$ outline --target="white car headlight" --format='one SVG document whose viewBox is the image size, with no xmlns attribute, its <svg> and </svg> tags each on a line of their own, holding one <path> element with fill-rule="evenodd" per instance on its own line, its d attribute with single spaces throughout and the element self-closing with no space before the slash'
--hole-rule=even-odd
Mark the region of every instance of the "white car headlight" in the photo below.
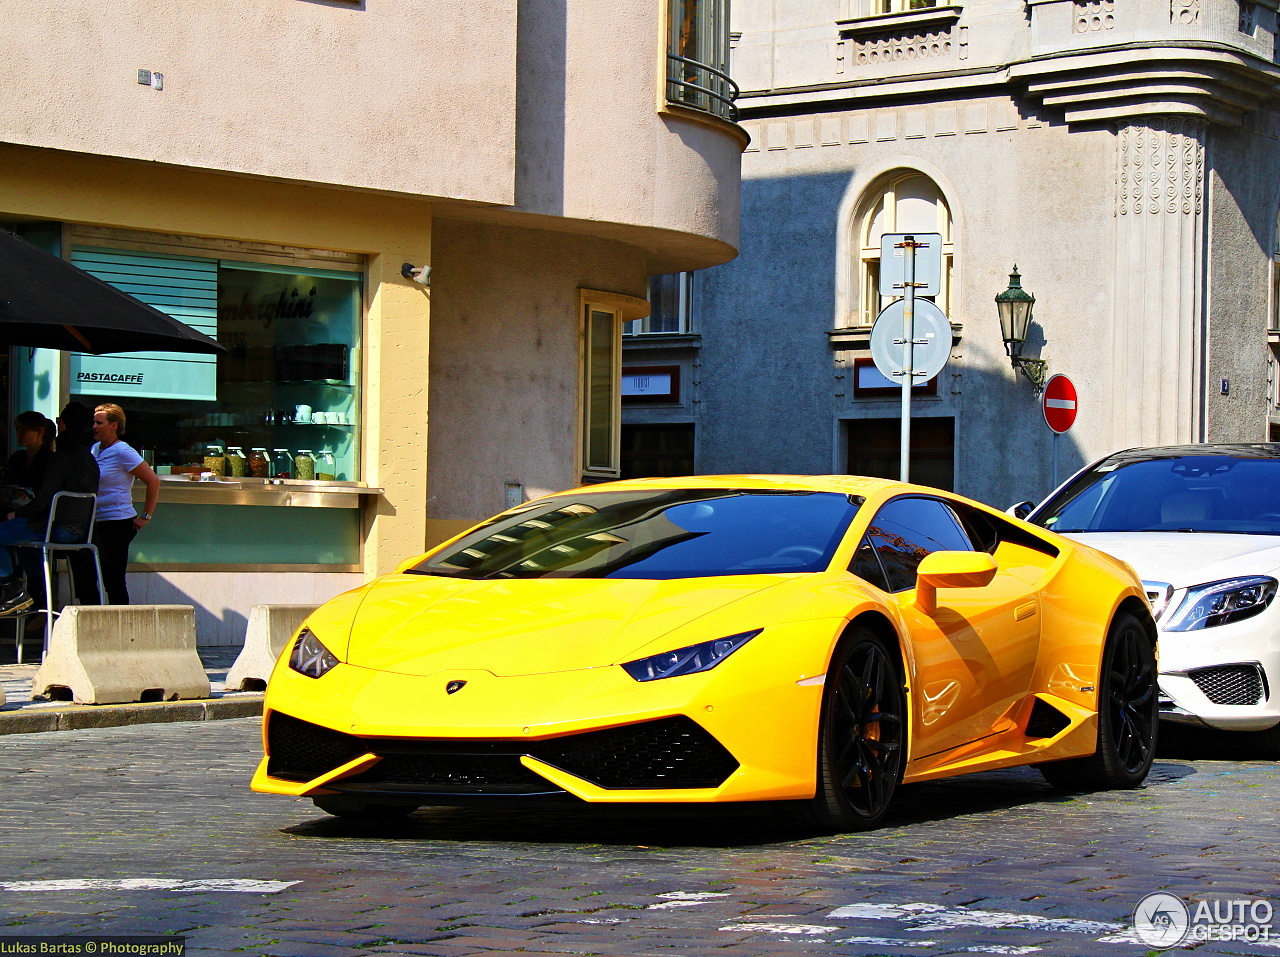
<svg viewBox="0 0 1280 957">
<path fill-rule="evenodd" d="M 1265 576 L 1251 576 L 1236 578 L 1194 586 L 1188 589 L 1180 604 L 1165 626 L 1166 631 L 1186 631 L 1197 630 L 1246 619 L 1260 613 L 1272 602 L 1277 590 L 1277 579 Z"/>
<path fill-rule="evenodd" d="M 338 664 L 338 660 L 308 628 L 304 628 L 296 641 L 289 660 L 289 667 L 296 672 L 312 678 L 320 678 Z"/>
</svg>

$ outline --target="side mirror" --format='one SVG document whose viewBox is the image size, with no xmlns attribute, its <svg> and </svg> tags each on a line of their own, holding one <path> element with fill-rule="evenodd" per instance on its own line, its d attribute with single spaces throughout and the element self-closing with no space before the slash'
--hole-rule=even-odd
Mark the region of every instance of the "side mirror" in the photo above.
<svg viewBox="0 0 1280 957">
<path fill-rule="evenodd" d="M 925 615 L 933 616 L 937 612 L 936 589 L 940 587 L 951 588 L 981 587 L 990 583 L 996 574 L 997 565 L 993 557 L 985 552 L 949 551 L 938 551 L 930 554 L 920 563 L 917 573 L 916 604 Z"/>
<path fill-rule="evenodd" d="M 1004 511 L 1009 514 L 1019 519 L 1025 519 L 1034 509 L 1034 504 L 1029 501 L 1022 501 L 1011 506 Z"/>
</svg>

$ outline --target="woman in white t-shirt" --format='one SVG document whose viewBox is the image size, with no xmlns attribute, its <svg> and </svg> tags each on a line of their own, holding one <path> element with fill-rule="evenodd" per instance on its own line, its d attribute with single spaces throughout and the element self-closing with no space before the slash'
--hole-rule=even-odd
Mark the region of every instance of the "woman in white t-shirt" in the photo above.
<svg viewBox="0 0 1280 957">
<path fill-rule="evenodd" d="M 93 418 L 93 436 L 96 441 L 91 450 L 100 468 L 97 517 L 95 522 L 94 543 L 98 546 L 107 604 L 129 605 L 126 580 L 129 546 L 135 535 L 151 521 L 158 499 L 160 480 L 138 452 L 121 439 L 125 431 L 126 417 L 121 407 L 113 402 L 96 406 Z M 138 515 L 132 503 L 132 488 L 135 478 L 142 480 L 147 487 L 143 511 Z"/>
</svg>

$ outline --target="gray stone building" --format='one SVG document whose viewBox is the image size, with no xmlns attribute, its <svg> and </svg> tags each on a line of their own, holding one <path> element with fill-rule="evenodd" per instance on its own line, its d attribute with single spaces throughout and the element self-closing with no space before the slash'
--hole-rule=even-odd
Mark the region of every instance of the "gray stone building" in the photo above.
<svg viewBox="0 0 1280 957">
<path fill-rule="evenodd" d="M 624 347 L 624 461 L 634 471 L 898 473 L 898 394 L 870 366 L 869 327 L 887 300 L 877 293 L 881 233 L 923 231 L 944 235 L 944 273 L 937 301 L 953 324 L 953 349 L 945 370 L 913 399 L 912 477 L 1001 505 L 1051 489 L 1052 436 L 1042 417 L 1039 392 L 1007 357 L 994 301 L 1016 264 L 1037 303 L 1024 354 L 1071 378 L 1080 392 L 1077 424 L 1059 439 L 1059 477 L 1116 448 L 1169 443 L 1266 440 L 1278 421 L 1275 382 L 1277 209 L 1280 195 L 1276 11 L 1273 0 L 975 0 L 943 6 L 923 0 L 737 0 L 732 25 L 741 120 L 753 139 L 744 157 L 741 254 L 735 261 L 682 279 L 666 278 L 650 319 L 634 324 Z"/>
</svg>

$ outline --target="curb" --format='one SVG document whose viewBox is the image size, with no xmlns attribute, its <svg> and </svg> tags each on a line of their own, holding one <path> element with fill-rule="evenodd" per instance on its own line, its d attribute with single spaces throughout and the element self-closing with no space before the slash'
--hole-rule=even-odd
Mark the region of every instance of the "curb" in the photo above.
<svg viewBox="0 0 1280 957">
<path fill-rule="evenodd" d="M 143 724 L 217 720 L 261 716 L 263 709 L 263 694 L 223 698 L 137 704 L 70 706 L 64 708 L 0 712 L 0 735 L 104 728 Z"/>
</svg>

